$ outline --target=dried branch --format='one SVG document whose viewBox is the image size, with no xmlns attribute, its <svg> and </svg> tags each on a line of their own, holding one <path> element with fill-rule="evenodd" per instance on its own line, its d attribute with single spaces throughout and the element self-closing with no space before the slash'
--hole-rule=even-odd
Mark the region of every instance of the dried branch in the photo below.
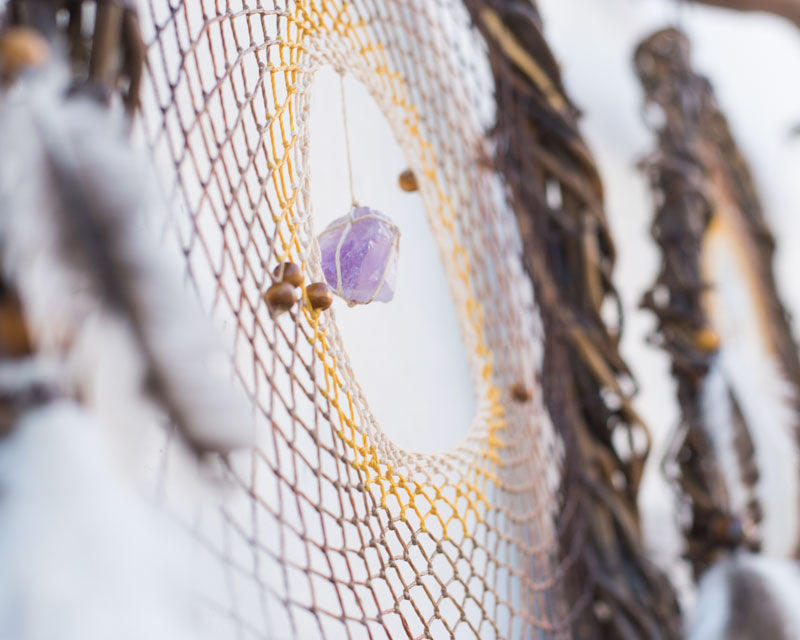
<svg viewBox="0 0 800 640">
<path fill-rule="evenodd" d="M 637 504 L 638 490 L 649 441 L 648 429 L 631 405 L 630 374 L 618 351 L 619 327 L 609 327 L 604 318 L 603 307 L 620 301 L 611 281 L 615 252 L 603 205 L 603 189 L 598 170 L 578 128 L 578 111 L 571 103 L 563 85 L 557 63 L 545 39 L 536 6 L 527 0 L 467 0 L 466 5 L 486 42 L 495 83 L 497 109 L 495 161 L 505 183 L 523 241 L 522 263 L 533 283 L 545 331 L 542 385 L 548 411 L 564 442 L 566 457 L 561 490 L 564 497 L 559 523 L 559 540 L 571 637 L 583 638 L 672 640 L 680 636 L 679 613 L 673 590 L 663 575 L 648 562 L 642 543 Z M 554 202 L 548 202 L 548 191 L 559 194 Z"/>
<path fill-rule="evenodd" d="M 788 19 L 800 29 L 800 0 L 693 0 L 698 4 L 702 4 L 717 7 L 746 12 L 755 12 L 770 13 Z"/>
<path fill-rule="evenodd" d="M 92 3 L 81 0 L 11 0 L 9 7 L 10 24 L 31 27 L 51 41 L 65 35 L 75 82 L 72 91 L 81 91 L 102 102 L 107 102 L 114 91 L 119 92 L 130 114 L 139 106 L 139 94 L 144 65 L 145 47 L 142 37 L 136 4 L 134 0 L 97 0 Z M 93 35 L 87 39 L 82 32 L 82 26 L 87 15 L 94 14 Z M 60 10 L 67 10 L 68 20 L 67 25 L 59 26 L 56 16 Z M 86 10 L 94 7 L 93 13 Z"/>
<path fill-rule="evenodd" d="M 636 48 L 635 65 L 645 93 L 646 113 L 661 114 L 648 123 L 657 137 L 658 147 L 645 164 L 657 206 L 651 233 L 662 251 L 662 265 L 657 281 L 642 303 L 657 315 L 659 344 L 670 354 L 682 418 L 664 467 L 691 515 L 691 522 L 683 522 L 690 560 L 697 576 L 734 547 L 758 548 L 762 507 L 756 485 L 759 471 L 754 461 L 754 434 L 759 425 L 745 420 L 736 391 L 727 379 L 716 355 L 721 341 L 715 330 L 718 320 L 703 301 L 709 289 L 720 284 L 703 270 L 704 244 L 714 220 L 732 220 L 742 247 L 746 270 L 757 284 L 758 299 L 753 302 L 765 319 L 764 333 L 787 384 L 786 402 L 795 410 L 800 393 L 800 362 L 786 311 L 779 297 L 772 268 L 775 242 L 767 227 L 751 173 L 734 140 L 708 81 L 691 68 L 689 40 L 677 30 L 667 29 L 651 35 Z M 731 433 L 739 483 L 744 497 L 732 502 L 730 488 L 730 461 L 726 473 L 713 434 Z"/>
</svg>

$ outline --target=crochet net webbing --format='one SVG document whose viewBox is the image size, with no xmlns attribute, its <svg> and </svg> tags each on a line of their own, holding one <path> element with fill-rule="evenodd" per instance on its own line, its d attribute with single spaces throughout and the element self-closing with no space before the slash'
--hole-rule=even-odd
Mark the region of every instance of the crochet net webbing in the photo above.
<svg viewBox="0 0 800 640">
<path fill-rule="evenodd" d="M 564 572 L 556 538 L 561 449 L 536 391 L 531 402 L 514 402 L 510 389 L 520 382 L 535 391 L 542 336 L 529 279 L 522 273 L 517 225 L 491 164 L 492 153 L 486 132 L 493 119 L 492 82 L 484 48 L 459 1 L 301 0 L 202 1 L 150 0 L 142 5 L 141 21 L 149 49 L 142 98 L 143 128 L 170 197 L 188 277 L 217 320 L 227 328 L 238 377 L 252 402 L 257 424 L 257 448 L 221 462 L 230 484 L 219 512 L 192 515 L 191 527 L 219 568 L 225 595 L 209 602 L 207 614 L 216 618 L 222 638 L 559 637 L 569 634 L 570 606 L 561 593 Z M 316 71 L 328 64 L 364 83 L 385 115 L 416 177 L 451 289 L 474 382 L 477 411 L 461 446 L 440 455 L 411 454 L 396 447 L 381 431 L 351 369 L 333 311 L 313 312 L 305 300 L 285 315 L 271 319 L 262 296 L 279 261 L 292 260 L 303 267 L 307 283 L 323 280 L 318 258 L 308 170 L 310 97 Z M 163 494 L 170 502 L 170 473 L 164 462 Z M 413 424 L 408 429 L 435 429 L 437 425 Z"/>
</svg>

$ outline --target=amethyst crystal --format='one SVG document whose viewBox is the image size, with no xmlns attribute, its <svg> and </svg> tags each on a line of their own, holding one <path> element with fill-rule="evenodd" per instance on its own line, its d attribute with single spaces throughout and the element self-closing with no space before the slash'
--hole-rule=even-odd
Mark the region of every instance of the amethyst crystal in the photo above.
<svg viewBox="0 0 800 640">
<path fill-rule="evenodd" d="M 318 237 L 323 272 L 327 282 L 336 293 L 350 304 L 367 303 L 375 300 L 387 302 L 394 297 L 400 231 L 384 214 L 366 207 L 356 207 L 346 216 L 336 219 Z M 339 258 L 339 273 L 337 274 L 337 251 Z"/>
</svg>

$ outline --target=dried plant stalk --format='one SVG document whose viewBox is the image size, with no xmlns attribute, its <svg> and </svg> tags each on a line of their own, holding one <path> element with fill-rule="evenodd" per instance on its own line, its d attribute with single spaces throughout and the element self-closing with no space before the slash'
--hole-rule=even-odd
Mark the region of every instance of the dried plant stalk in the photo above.
<svg viewBox="0 0 800 640">
<path fill-rule="evenodd" d="M 697 3 L 717 7 L 747 12 L 754 12 L 771 13 L 789 20 L 800 28 L 800 3 L 796 0 L 693 0 Z"/>
<path fill-rule="evenodd" d="M 554 58 L 543 36 L 536 7 L 526 1 L 499 3 L 471 0 L 466 3 L 487 43 L 495 82 L 498 113 L 496 126 L 497 162 L 506 184 L 524 241 L 524 266 L 533 280 L 546 331 L 543 383 L 548 409 L 567 447 L 561 546 L 571 574 L 572 632 L 575 637 L 626 638 L 679 638 L 679 612 L 672 589 L 664 577 L 649 563 L 642 548 L 636 499 L 649 443 L 648 430 L 631 405 L 631 376 L 618 351 L 619 332 L 605 323 L 601 311 L 606 304 L 620 305 L 611 280 L 615 252 L 604 211 L 602 184 L 591 154 L 578 132 L 578 112 L 567 96 Z M 620 434 L 627 447 L 617 446 Z"/>
<path fill-rule="evenodd" d="M 83 88 L 86 83 L 92 96 L 109 99 L 113 91 L 119 92 L 129 112 L 133 112 L 138 107 L 145 55 L 136 3 L 131 0 L 9 0 L 10 24 L 30 26 L 38 30 L 49 39 L 58 39 L 63 35 L 69 44 L 68 48 L 76 81 L 76 88 Z M 86 37 L 82 30 L 87 6 L 94 6 L 94 22 L 91 37 Z M 63 33 L 58 27 L 57 14 L 63 10 L 68 13 L 68 23 Z"/>
<path fill-rule="evenodd" d="M 754 461 L 753 426 L 746 423 L 734 388 L 725 380 L 725 393 L 730 411 L 727 427 L 732 430 L 735 455 L 747 504 L 737 509 L 731 502 L 729 481 L 712 447 L 716 427 L 710 423 L 703 397 L 716 361 L 717 345 L 707 339 L 714 323 L 705 300 L 711 284 L 704 273 L 704 245 L 711 224 L 721 216 L 731 220 L 748 277 L 753 283 L 754 303 L 763 319 L 764 338 L 790 387 L 795 407 L 800 391 L 800 365 L 786 313 L 778 295 L 772 269 L 774 241 L 766 225 L 749 169 L 730 133 L 729 127 L 713 96 L 709 83 L 691 70 L 689 42 L 682 33 L 668 28 L 649 37 L 638 48 L 634 59 L 660 146 L 645 164 L 658 205 L 652 233 L 662 251 L 663 264 L 655 284 L 642 303 L 658 316 L 657 340 L 671 356 L 682 419 L 664 466 L 677 484 L 691 513 L 691 521 L 684 523 L 689 558 L 696 576 L 732 547 L 759 548 L 758 524 L 763 510 L 754 489 L 759 475 Z"/>
</svg>

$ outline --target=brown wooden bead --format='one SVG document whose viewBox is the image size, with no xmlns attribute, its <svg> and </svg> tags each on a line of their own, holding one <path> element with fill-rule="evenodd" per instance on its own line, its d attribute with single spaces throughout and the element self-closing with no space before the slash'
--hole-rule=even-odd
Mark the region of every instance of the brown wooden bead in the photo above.
<svg viewBox="0 0 800 640">
<path fill-rule="evenodd" d="M 12 27 L 0 34 L 0 77 L 12 79 L 27 68 L 39 66 L 45 63 L 50 58 L 50 48 L 48 42 L 37 30 L 27 27 Z"/>
<path fill-rule="evenodd" d="M 9 357 L 20 357 L 30 354 L 33 349 L 31 340 L 18 300 L 10 295 L 0 299 L 0 354 Z"/>
<path fill-rule="evenodd" d="M 272 316 L 276 316 L 288 310 L 294 305 L 297 300 L 297 289 L 289 283 L 284 282 L 276 283 L 269 287 L 264 295 L 265 300 Z"/>
<path fill-rule="evenodd" d="M 308 296 L 311 307 L 315 310 L 326 310 L 333 304 L 333 294 L 327 284 L 320 282 L 310 284 L 306 289 L 306 292 Z"/>
<path fill-rule="evenodd" d="M 713 353 L 719 349 L 721 340 L 718 334 L 713 329 L 706 327 L 697 330 L 694 335 L 694 341 L 697 348 L 705 353 Z"/>
<path fill-rule="evenodd" d="M 285 262 L 278 265 L 273 271 L 273 275 L 276 280 L 280 282 L 285 282 L 295 287 L 300 287 L 303 283 L 304 277 L 301 269 L 296 263 L 290 262 Z"/>
<path fill-rule="evenodd" d="M 531 389 L 522 382 L 516 382 L 510 389 L 512 398 L 516 401 L 521 403 L 528 402 L 533 398 L 533 393 Z"/>
<path fill-rule="evenodd" d="M 716 514 L 710 519 L 709 528 L 712 538 L 716 543 L 728 544 L 734 547 L 743 544 L 745 535 L 744 528 L 744 524 L 740 518 L 727 514 Z"/>
<path fill-rule="evenodd" d="M 410 169 L 405 169 L 400 175 L 398 179 L 399 186 L 403 191 L 410 192 L 414 192 L 418 190 L 419 186 L 414 172 Z"/>
</svg>

